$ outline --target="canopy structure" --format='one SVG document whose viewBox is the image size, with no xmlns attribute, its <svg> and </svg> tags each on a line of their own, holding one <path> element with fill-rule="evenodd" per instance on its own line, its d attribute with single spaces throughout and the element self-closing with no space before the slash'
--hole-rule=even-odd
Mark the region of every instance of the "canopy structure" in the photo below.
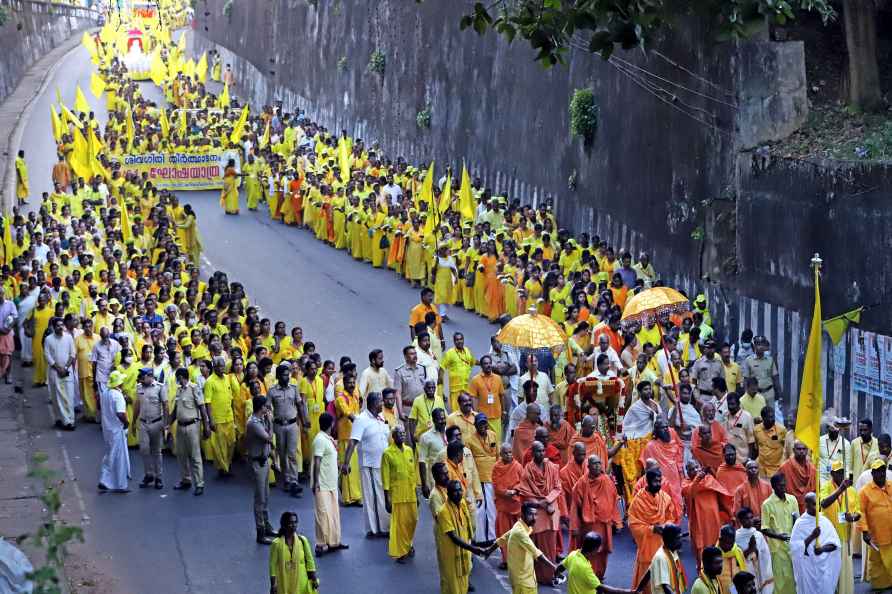
<svg viewBox="0 0 892 594">
<path fill-rule="evenodd" d="M 657 322 L 661 316 L 690 311 L 690 304 L 687 298 L 676 290 L 668 287 L 655 287 L 640 292 L 629 299 L 622 314 L 622 325 L 628 327 L 637 322 L 642 324 L 652 321 Z"/>
</svg>

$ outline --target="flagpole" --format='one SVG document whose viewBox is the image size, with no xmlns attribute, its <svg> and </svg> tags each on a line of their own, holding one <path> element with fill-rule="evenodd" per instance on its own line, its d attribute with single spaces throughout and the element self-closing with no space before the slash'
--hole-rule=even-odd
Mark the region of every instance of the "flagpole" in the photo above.
<svg viewBox="0 0 892 594">
<path fill-rule="evenodd" d="M 819 528 L 819 515 L 822 514 L 820 505 L 821 479 L 820 466 L 818 462 L 817 464 L 814 464 L 816 473 L 816 491 L 815 496 L 816 500 L 815 519 L 815 524 L 816 528 Z M 814 278 L 815 286 L 817 289 L 819 283 L 821 267 L 823 262 L 819 253 L 816 252 L 811 260 L 811 264 L 814 271 Z M 813 459 L 819 457 L 817 452 L 813 452 Z M 816 538 L 816 543 L 819 541 Z"/>
</svg>

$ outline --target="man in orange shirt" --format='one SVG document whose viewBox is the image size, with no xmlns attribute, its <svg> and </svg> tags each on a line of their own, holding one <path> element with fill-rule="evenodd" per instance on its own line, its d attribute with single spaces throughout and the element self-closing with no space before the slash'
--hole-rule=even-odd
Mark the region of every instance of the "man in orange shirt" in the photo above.
<svg viewBox="0 0 892 594">
<path fill-rule="evenodd" d="M 421 302 L 411 309 L 408 323 L 410 331 L 410 341 L 415 339 L 415 324 L 424 323 L 426 314 L 431 313 L 437 315 L 435 327 L 438 339 L 443 342 L 441 323 L 441 319 L 436 308 L 433 304 L 434 296 L 434 290 L 428 287 L 421 288 L 420 297 Z"/>
<path fill-rule="evenodd" d="M 700 466 L 694 459 L 687 463 L 687 472 L 688 478 L 685 482 L 682 490 L 689 520 L 688 524 L 698 569 L 701 565 L 701 557 L 703 549 L 714 544 L 718 539 L 722 524 L 722 514 L 731 515 L 732 498 L 730 493 L 710 474 L 708 470 Z"/>
<path fill-rule="evenodd" d="M 808 449 L 802 442 L 797 440 L 794 444 L 794 455 L 780 466 L 779 472 L 786 476 L 787 486 L 787 492 L 795 497 L 799 505 L 800 513 L 804 513 L 804 498 L 807 493 L 816 491 L 816 469 L 813 463 L 809 460 Z"/>
<path fill-rule="evenodd" d="M 576 536 L 576 542 L 581 542 L 585 534 L 592 532 L 601 535 L 603 545 L 592 562 L 592 567 L 599 579 L 603 579 L 606 572 L 608 556 L 612 551 L 612 537 L 614 529 L 619 530 L 623 524 L 617 507 L 618 494 L 614 480 L 603 472 L 602 460 L 593 454 L 587 459 L 588 473 L 578 480 L 573 490 L 570 517 L 570 534 Z"/>
<path fill-rule="evenodd" d="M 733 506 L 735 515 L 739 511 L 744 507 L 749 508 L 755 514 L 761 515 L 762 503 L 771 495 L 772 491 L 770 483 L 760 477 L 760 468 L 757 460 L 748 460 L 745 465 L 746 481 L 739 485 L 734 492 L 734 499 Z M 760 525 L 761 518 L 757 517 L 753 520 L 755 525 Z"/>
<path fill-rule="evenodd" d="M 523 469 L 519 462 L 514 460 L 510 444 L 503 444 L 500 449 L 500 459 L 492 469 L 492 481 L 495 497 L 496 519 L 496 534 L 505 534 L 516 522 L 520 516 L 521 507 L 520 498 L 516 490 L 517 485 L 520 481 Z M 504 570 L 507 566 L 507 545 L 502 545 L 501 549 L 503 562 L 499 566 Z"/>
<path fill-rule="evenodd" d="M 488 355 L 483 355 L 480 359 L 481 372 L 474 376 L 468 384 L 467 390 L 473 400 L 473 409 L 486 415 L 489 420 L 489 426 L 497 435 L 499 442 L 502 442 L 503 428 L 503 420 L 507 420 L 508 411 L 510 404 L 506 399 L 506 392 L 501 377 L 492 372 L 492 358 Z"/>
<path fill-rule="evenodd" d="M 637 553 L 632 582 L 632 588 L 637 587 L 643 576 L 647 573 L 654 555 L 662 545 L 662 529 L 665 524 L 672 523 L 675 516 L 675 508 L 672 498 L 666 493 L 662 491 L 662 472 L 658 467 L 647 471 L 645 475 L 647 484 L 646 488 L 637 494 L 632 501 L 628 511 L 629 527 L 637 548 Z"/>
<path fill-rule="evenodd" d="M 892 516 L 892 486 L 887 479 L 887 465 L 883 460 L 877 459 L 870 465 L 872 481 L 862 488 L 859 495 L 862 517 L 859 523 L 863 540 L 868 546 L 868 575 L 873 591 L 892 588 L 892 522 L 889 521 Z"/>
</svg>

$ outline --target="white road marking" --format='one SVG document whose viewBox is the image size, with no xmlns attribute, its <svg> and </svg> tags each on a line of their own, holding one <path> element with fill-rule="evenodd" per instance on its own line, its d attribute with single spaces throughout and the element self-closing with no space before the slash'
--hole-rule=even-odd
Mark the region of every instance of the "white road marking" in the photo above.
<svg viewBox="0 0 892 594">
<path fill-rule="evenodd" d="M 87 512 L 85 501 L 74 472 L 69 453 L 67 447 L 62 438 L 62 432 L 56 429 L 54 432 L 61 449 L 65 470 L 66 477 L 73 490 L 77 504 L 81 514 L 81 523 L 85 526 L 90 525 L 91 519 Z M 51 420 L 54 416 L 52 405 L 48 403 L 47 407 L 50 415 Z"/>
</svg>

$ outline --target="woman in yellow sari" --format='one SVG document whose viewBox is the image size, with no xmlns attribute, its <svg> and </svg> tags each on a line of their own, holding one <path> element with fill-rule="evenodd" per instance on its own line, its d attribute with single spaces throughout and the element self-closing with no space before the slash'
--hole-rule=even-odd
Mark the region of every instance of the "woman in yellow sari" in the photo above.
<svg viewBox="0 0 892 594">
<path fill-rule="evenodd" d="M 177 221 L 178 233 L 182 230 L 182 248 L 188 255 L 192 263 L 197 266 L 199 263 L 202 247 L 199 229 L 198 229 L 196 217 L 191 205 L 185 204 L 182 210 L 182 219 Z"/>
<path fill-rule="evenodd" d="M 412 227 L 409 231 L 406 238 L 407 244 L 405 254 L 405 276 L 416 288 L 423 282 L 425 277 L 424 250 L 423 246 L 424 236 L 420 219 L 415 215 L 412 220 Z"/>
<path fill-rule="evenodd" d="M 245 183 L 247 208 L 251 211 L 256 211 L 258 206 L 259 201 L 262 194 L 260 178 L 260 164 L 256 162 L 253 155 L 249 155 L 247 159 L 247 163 L 242 167 L 246 176 Z"/>
<path fill-rule="evenodd" d="M 485 248 L 484 254 L 480 259 L 480 266 L 483 270 L 484 292 L 484 299 L 485 305 L 482 309 L 482 313 L 491 321 L 495 321 L 501 314 L 503 310 L 503 293 L 501 284 L 497 276 L 498 261 L 498 257 L 496 256 L 494 243 L 490 242 Z"/>
<path fill-rule="evenodd" d="M 344 189 L 342 187 L 333 199 L 331 205 L 333 222 L 332 227 L 334 237 L 333 241 L 336 249 L 345 249 L 348 244 L 346 217 L 345 211 L 346 207 L 346 198 Z"/>
<path fill-rule="evenodd" d="M 238 187 L 240 174 L 236 172 L 234 159 L 229 159 L 224 171 L 223 186 L 220 199 L 221 205 L 224 209 L 226 214 L 233 215 L 239 214 L 239 191 Z"/>
<path fill-rule="evenodd" d="M 372 205 L 372 212 L 369 222 L 369 229 L 372 234 L 370 245 L 370 254 L 371 262 L 373 267 L 381 267 L 384 263 L 387 252 L 386 248 L 382 246 L 382 240 L 386 235 L 386 230 L 384 227 L 387 216 L 386 211 L 378 204 Z"/>
</svg>

